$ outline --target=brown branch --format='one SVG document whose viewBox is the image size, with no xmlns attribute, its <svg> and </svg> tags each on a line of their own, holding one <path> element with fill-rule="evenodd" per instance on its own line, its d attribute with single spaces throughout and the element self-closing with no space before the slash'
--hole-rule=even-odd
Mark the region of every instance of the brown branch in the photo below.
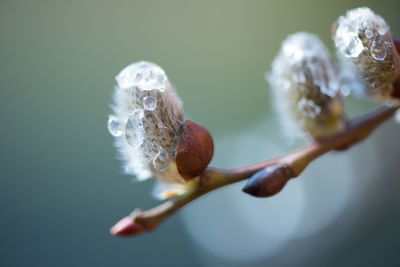
<svg viewBox="0 0 400 267">
<path fill-rule="evenodd" d="M 282 156 L 246 166 L 230 170 L 225 170 L 213 168 L 209 168 L 202 173 L 199 178 L 199 184 L 196 189 L 178 198 L 165 202 L 158 206 L 146 211 L 136 210 L 130 215 L 119 222 L 111 229 L 111 233 L 115 235 L 135 235 L 147 231 L 151 231 L 157 228 L 160 223 L 187 204 L 203 195 L 220 187 L 241 181 L 252 177 L 243 190 L 247 193 L 260 197 L 264 197 L 273 195 L 280 191 L 289 179 L 300 175 L 305 168 L 313 161 L 322 155 L 332 150 L 342 150 L 347 149 L 366 138 L 377 128 L 394 114 L 398 107 L 383 107 L 354 121 L 342 132 L 330 138 L 320 142 L 315 142 L 300 149 Z"/>
</svg>

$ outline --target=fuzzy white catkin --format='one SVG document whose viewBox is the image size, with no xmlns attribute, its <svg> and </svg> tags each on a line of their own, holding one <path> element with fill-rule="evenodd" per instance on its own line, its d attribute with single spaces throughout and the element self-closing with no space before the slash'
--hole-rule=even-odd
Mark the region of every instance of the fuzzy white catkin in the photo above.
<svg viewBox="0 0 400 267">
<path fill-rule="evenodd" d="M 315 139 L 322 139 L 333 135 L 342 130 L 344 126 L 343 111 L 343 98 L 340 92 L 340 83 L 337 69 L 333 63 L 327 50 L 321 41 L 315 35 L 304 32 L 300 32 L 295 34 L 288 36 L 282 44 L 281 49 L 272 64 L 272 70 L 267 77 L 272 89 L 274 99 L 274 103 L 279 115 L 279 119 L 283 126 L 285 133 L 292 137 L 296 137 L 301 136 L 307 133 Z"/>
<path fill-rule="evenodd" d="M 154 193 L 157 198 L 164 198 L 174 195 L 184 193 L 189 186 L 177 171 L 176 162 L 176 152 L 179 139 L 184 127 L 184 116 L 181 101 L 177 95 L 174 88 L 169 81 L 163 69 L 154 63 L 142 61 L 130 65 L 125 68 L 115 77 L 118 84 L 115 88 L 113 97 L 114 101 L 112 107 L 114 114 L 109 116 L 108 127 L 109 131 L 115 138 L 115 144 L 124 163 L 124 169 L 126 173 L 136 176 L 138 180 L 144 180 L 154 176 L 158 179 L 159 183 L 156 187 Z"/>
<path fill-rule="evenodd" d="M 362 94 L 379 101 L 400 102 L 392 96 L 394 88 L 393 84 L 400 74 L 400 58 L 395 48 L 390 30 L 383 18 L 377 15 L 367 7 L 362 7 L 347 11 L 346 15 L 339 18 L 333 28 L 332 35 L 337 51 L 339 59 L 351 70 L 355 72 L 360 80 L 365 84 L 361 91 L 355 91 L 356 94 Z"/>
</svg>

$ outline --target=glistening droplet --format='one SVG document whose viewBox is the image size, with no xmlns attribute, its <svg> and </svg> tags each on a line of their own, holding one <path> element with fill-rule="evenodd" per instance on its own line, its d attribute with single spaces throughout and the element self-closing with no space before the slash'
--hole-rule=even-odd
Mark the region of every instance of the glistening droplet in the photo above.
<svg viewBox="0 0 400 267">
<path fill-rule="evenodd" d="M 167 153 L 161 149 L 160 149 L 158 153 L 156 155 L 153 160 L 153 164 L 154 168 L 161 172 L 162 172 L 168 169 L 169 167 L 170 161 L 169 157 Z"/>
<path fill-rule="evenodd" d="M 347 35 L 346 45 L 344 51 L 345 55 L 348 57 L 358 57 L 363 50 L 364 48 L 362 42 L 356 34 L 352 34 L 348 36 Z"/>
<path fill-rule="evenodd" d="M 122 135 L 123 133 L 123 129 L 122 124 L 118 121 L 116 117 L 112 115 L 110 115 L 108 121 L 107 126 L 108 130 L 112 136 L 118 137 Z"/>
<path fill-rule="evenodd" d="M 157 99 L 153 96 L 145 96 L 143 99 L 143 106 L 145 110 L 154 111 L 157 106 Z"/>
<path fill-rule="evenodd" d="M 368 29 L 365 29 L 364 34 L 365 32 L 366 37 L 369 39 L 373 37 L 373 33 L 370 29 L 366 28 Z"/>
<path fill-rule="evenodd" d="M 307 100 L 306 98 L 302 98 L 299 102 L 298 104 L 300 111 L 304 114 L 302 115 L 307 116 L 313 118 L 314 118 L 318 115 L 319 115 L 321 111 L 321 107 L 320 107 L 317 105 L 311 100 Z"/>
<path fill-rule="evenodd" d="M 385 44 L 379 41 L 374 41 L 371 46 L 371 53 L 372 57 L 376 59 L 377 60 L 381 61 L 385 59 L 387 54 L 386 48 Z"/>
<path fill-rule="evenodd" d="M 129 117 L 125 127 L 125 136 L 127 143 L 131 146 L 136 149 L 137 148 L 142 144 L 143 144 L 144 139 L 143 124 L 142 120 L 143 116 L 143 110 L 137 109 L 129 116 Z"/>
<path fill-rule="evenodd" d="M 386 25 L 379 25 L 378 24 L 377 29 L 380 35 L 382 35 L 386 34 L 386 33 L 389 29 L 390 28 Z"/>
</svg>

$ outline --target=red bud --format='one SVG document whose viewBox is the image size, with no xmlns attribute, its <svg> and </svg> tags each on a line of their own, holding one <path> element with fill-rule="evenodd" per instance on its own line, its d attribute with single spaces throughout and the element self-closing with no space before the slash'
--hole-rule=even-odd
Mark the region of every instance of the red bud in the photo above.
<svg viewBox="0 0 400 267">
<path fill-rule="evenodd" d="M 128 216 L 122 219 L 110 229 L 110 233 L 113 235 L 118 236 L 129 236 L 136 235 L 144 231 L 142 225 L 138 224 L 139 223 L 134 222 L 133 218 L 129 216 Z"/>
</svg>

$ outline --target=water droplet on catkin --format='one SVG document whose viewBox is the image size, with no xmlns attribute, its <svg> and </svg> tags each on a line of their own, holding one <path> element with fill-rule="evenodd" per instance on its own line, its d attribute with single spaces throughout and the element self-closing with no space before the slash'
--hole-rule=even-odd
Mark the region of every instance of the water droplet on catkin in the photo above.
<svg viewBox="0 0 400 267">
<path fill-rule="evenodd" d="M 303 115 L 311 118 L 315 118 L 317 116 L 321 113 L 321 107 L 320 107 L 317 105 L 311 100 L 305 99 L 307 98 L 303 98 L 299 101 L 298 106 Z"/>
<path fill-rule="evenodd" d="M 386 34 L 386 33 L 389 29 L 390 28 L 386 25 L 377 25 L 377 29 L 379 34 L 382 35 Z"/>
<path fill-rule="evenodd" d="M 368 29 L 365 29 L 364 34 L 365 32 L 366 37 L 369 39 L 373 37 L 373 33 L 370 29 L 366 28 Z"/>
<path fill-rule="evenodd" d="M 387 54 L 386 47 L 383 42 L 378 41 L 374 41 L 371 46 L 371 54 L 374 59 L 381 61 L 385 59 Z"/>
<path fill-rule="evenodd" d="M 346 56 L 349 57 L 358 57 L 361 53 L 363 51 L 364 47 L 361 40 L 359 39 L 358 35 L 354 34 L 352 34 L 348 36 L 346 46 L 344 51 Z"/>
<path fill-rule="evenodd" d="M 143 99 L 143 106 L 145 110 L 154 111 L 157 106 L 157 99 L 155 97 L 151 96 L 145 96 Z"/>
<path fill-rule="evenodd" d="M 160 149 L 156 155 L 153 160 L 153 164 L 154 168 L 161 172 L 162 172 L 168 169 L 170 164 L 170 159 L 167 153 L 161 149 Z"/>
<path fill-rule="evenodd" d="M 129 116 L 125 129 L 125 136 L 127 143 L 135 149 L 139 147 L 144 142 L 143 121 L 142 123 L 143 114 L 143 110 L 137 109 Z"/>
<path fill-rule="evenodd" d="M 123 129 L 122 124 L 118 121 L 116 117 L 112 115 L 110 115 L 108 121 L 107 126 L 108 130 L 112 136 L 118 137 L 122 135 L 123 133 Z"/>
</svg>

